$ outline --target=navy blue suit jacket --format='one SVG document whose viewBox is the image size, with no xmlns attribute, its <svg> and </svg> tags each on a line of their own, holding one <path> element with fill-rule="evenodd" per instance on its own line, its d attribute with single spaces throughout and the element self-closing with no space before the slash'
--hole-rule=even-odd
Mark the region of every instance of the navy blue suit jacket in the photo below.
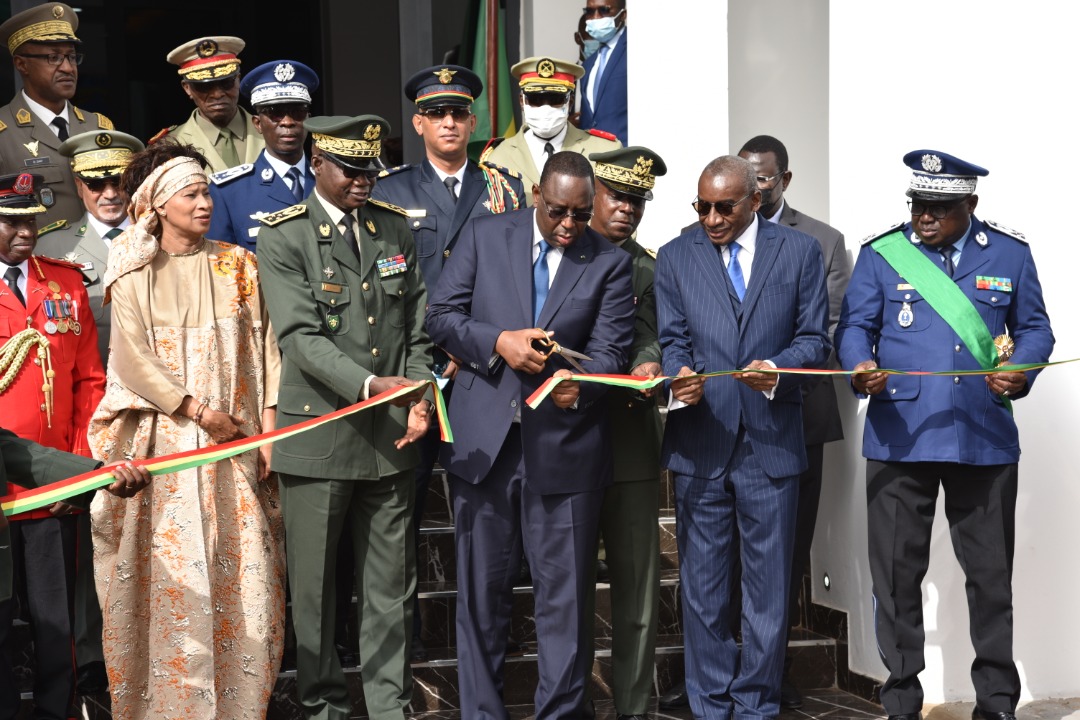
<svg viewBox="0 0 1080 720">
<path fill-rule="evenodd" d="M 659 331 L 665 374 L 676 375 L 684 365 L 700 373 L 741 368 L 754 360 L 771 360 L 779 368 L 809 368 L 825 366 L 831 349 L 827 331 L 828 305 L 822 254 L 818 241 L 806 234 L 770 222 L 759 216 L 754 260 L 739 322 L 728 289 L 724 260 L 699 225 L 659 249 L 655 278 Z M 675 410 L 668 414 L 662 460 L 674 473 L 710 479 L 720 477 L 733 453 L 740 424 L 744 427 L 763 470 L 771 478 L 797 475 L 806 469 L 801 410 L 801 386 L 806 376 L 780 375 L 773 400 L 729 376 L 706 380 L 703 399 L 696 405 Z"/>
<path fill-rule="evenodd" d="M 210 191 L 214 204 L 211 225 L 206 237 L 239 245 L 253 252 L 257 251 L 256 242 L 260 223 L 258 217 L 292 206 L 297 202 L 285 181 L 274 172 L 267 159 L 265 148 L 257 157 L 255 163 L 227 169 L 211 176 Z M 314 176 L 308 161 L 303 193 L 306 198 L 315 186 Z"/>
<path fill-rule="evenodd" d="M 387 175 L 379 178 L 372 193 L 372 197 L 401 207 L 411 212 L 406 221 L 414 237 L 419 265 L 426 285 L 430 289 L 436 285 L 444 263 L 466 222 L 473 218 L 492 214 L 485 174 L 475 162 L 468 160 L 456 205 L 445 187 L 427 159 L 418 164 L 387 170 Z M 519 179 L 508 175 L 506 177 L 517 196 L 522 208 L 525 204 L 524 190 Z"/>
<path fill-rule="evenodd" d="M 449 410 L 456 441 L 443 447 L 441 462 L 450 473 L 472 484 L 481 483 L 488 475 L 518 411 L 521 415 L 521 431 L 528 486 L 539 494 L 567 493 L 601 488 L 611 482 L 611 453 L 606 404 L 598 401 L 604 388 L 583 382 L 578 408 L 562 410 L 548 398 L 536 411 L 525 406 L 524 400 L 558 369 L 569 367 L 554 356 L 536 376 L 513 370 L 494 352 L 501 331 L 532 327 L 532 246 L 535 212 L 530 209 L 477 219 L 467 224 L 431 296 L 426 321 L 432 340 L 462 360 Z M 539 326 L 553 332 L 553 337 L 567 348 L 579 351 L 593 358 L 584 364 L 589 373 L 624 373 L 634 328 L 631 256 L 589 229 L 565 251 L 539 319 Z"/>
<path fill-rule="evenodd" d="M 595 53 L 586 61 L 584 66 L 586 73 L 579 87 L 582 93 L 580 128 L 584 130 L 597 129 L 615 134 L 624 146 L 628 145 L 628 131 L 627 54 L 628 30 L 625 30 L 621 38 L 611 52 L 604 71 L 595 90 L 595 107 L 589 103 L 587 95 L 588 82 L 601 53 Z"/>
</svg>

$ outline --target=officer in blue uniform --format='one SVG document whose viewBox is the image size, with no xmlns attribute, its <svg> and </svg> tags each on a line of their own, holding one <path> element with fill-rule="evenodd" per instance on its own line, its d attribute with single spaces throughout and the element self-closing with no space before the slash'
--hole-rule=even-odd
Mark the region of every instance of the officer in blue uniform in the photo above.
<svg viewBox="0 0 1080 720">
<path fill-rule="evenodd" d="M 1014 720 L 1021 684 L 1012 656 L 1012 591 L 1011 591 L 1019 440 L 1010 402 L 1026 396 L 1037 373 L 1007 371 L 1007 365 L 987 375 L 897 376 L 879 372 L 851 376 L 854 391 L 869 396 L 862 451 L 867 459 L 867 529 L 879 652 L 890 674 L 879 695 L 891 720 L 919 720 L 924 695 L 917 675 L 924 668 L 921 582 L 927 570 L 933 514 L 940 486 L 943 492 L 953 545 L 965 575 L 975 658 L 971 674 L 977 699 L 972 720 Z M 976 179 L 989 171 L 939 151 L 915 150 L 903 158 L 913 172 L 909 189 L 911 220 L 864 241 L 843 304 L 835 341 L 843 368 L 865 370 L 990 370 L 1000 365 L 1047 362 L 1055 343 L 1030 249 L 1022 235 L 974 216 Z"/>
<path fill-rule="evenodd" d="M 467 158 L 467 147 L 477 121 L 471 110 L 472 101 L 484 91 L 481 78 L 467 68 L 454 65 L 439 65 L 421 70 L 409 79 L 404 88 L 405 95 L 417 105 L 411 124 L 424 141 L 425 157 L 420 163 L 396 167 L 382 172 L 371 197 L 403 208 L 408 216 L 406 221 L 413 234 L 421 273 L 430 293 L 436 285 L 445 260 L 450 256 L 462 228 L 472 218 L 525 207 L 524 189 L 518 174 L 490 163 L 480 165 Z M 430 476 L 440 447 L 437 429 L 418 445 L 422 456 L 416 470 L 417 487 L 414 524 L 418 535 Z M 440 349 L 435 347 L 433 372 L 451 381 L 457 370 L 457 363 Z M 414 612 L 413 660 L 421 660 L 426 655 L 420 637 L 420 612 Z"/>
<path fill-rule="evenodd" d="M 241 93 L 251 100 L 253 124 L 265 141 L 265 148 L 253 162 L 233 167 L 211 175 L 210 192 L 215 204 L 208 237 L 240 245 L 254 253 L 261 217 L 301 202 L 314 186 L 314 178 L 303 149 L 307 136 L 303 122 L 310 114 L 311 94 L 319 85 L 319 79 L 312 69 L 295 60 L 278 60 L 261 65 L 250 72 L 241 82 Z"/>
</svg>

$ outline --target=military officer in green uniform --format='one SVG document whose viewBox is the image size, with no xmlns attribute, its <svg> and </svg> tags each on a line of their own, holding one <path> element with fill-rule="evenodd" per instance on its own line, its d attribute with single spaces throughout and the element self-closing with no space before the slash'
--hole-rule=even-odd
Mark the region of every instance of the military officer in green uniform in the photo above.
<svg viewBox="0 0 1080 720">
<path fill-rule="evenodd" d="M 262 136 L 254 126 L 251 114 L 239 106 L 240 82 L 240 60 L 238 55 L 246 45 L 241 38 L 230 36 L 207 36 L 187 42 L 168 53 L 166 61 L 179 67 L 182 88 L 197 107 L 186 122 L 163 130 L 148 142 L 152 143 L 164 137 L 195 146 L 209 160 L 211 172 L 219 172 L 238 165 L 253 163 L 265 146 Z"/>
<path fill-rule="evenodd" d="M 541 172 L 547 160 L 555 153 L 562 151 L 573 151 L 589 157 L 593 153 L 600 153 L 618 149 L 622 145 L 613 134 L 600 130 L 583 131 L 569 123 L 569 114 L 573 106 L 577 80 L 585 74 L 582 67 L 566 60 L 535 57 L 518 62 L 510 71 L 519 84 L 523 126 L 513 137 L 495 140 L 481 156 L 481 163 L 487 161 L 520 173 L 528 205 L 532 206 L 532 187 L 539 184 Z"/>
<path fill-rule="evenodd" d="M 47 212 L 39 219 L 42 226 L 62 220 L 73 224 L 83 215 L 83 206 L 78 196 L 68 162 L 59 151 L 61 143 L 73 135 L 93 130 L 113 130 L 113 123 L 102 114 L 83 111 L 69 102 L 76 92 L 79 65 L 83 58 L 75 32 L 78 26 L 78 17 L 71 7 L 63 3 L 50 2 L 22 11 L 0 25 L 0 40 L 11 54 L 15 69 L 21 77 L 24 86 L 8 104 L 0 108 L 0 174 L 28 172 L 43 176 L 40 199 Z"/>
<path fill-rule="evenodd" d="M 395 207 L 369 199 L 382 165 L 379 155 L 390 126 L 381 118 L 371 115 L 356 117 L 311 117 L 304 123 L 313 141 L 311 164 L 316 187 L 304 202 L 264 217 L 259 235 L 259 260 L 269 312 L 283 355 L 277 426 L 285 427 L 334 411 L 393 388 L 430 378 L 431 344 L 423 325 L 426 298 L 411 231 Z M 413 525 L 415 442 L 425 434 L 434 408 L 419 389 L 393 407 L 379 406 L 275 444 L 271 468 L 279 473 L 287 537 L 286 545 L 297 645 L 297 692 L 307 717 L 334 720 L 349 718 L 350 700 L 334 644 L 336 550 L 346 517 L 350 522 L 360 597 L 360 652 L 365 698 L 370 718 L 400 720 L 413 692 L 408 645 L 412 630 L 411 594 L 416 582 Z"/>
<path fill-rule="evenodd" d="M 618 720 L 645 719 L 652 692 L 657 624 L 659 584 L 659 527 L 658 508 L 662 427 L 655 396 L 627 389 L 612 389 L 606 396 L 613 440 L 614 462 L 614 484 L 607 489 L 601 510 L 600 527 L 609 571 L 612 631 L 613 693 Z M 595 170 L 594 213 L 590 227 L 632 256 L 632 287 L 635 299 L 635 330 L 628 363 L 632 375 L 654 377 L 662 373 L 653 280 L 656 252 L 640 246 L 634 238 L 647 201 L 652 199 L 656 176 L 667 174 L 663 158 L 647 148 L 633 146 L 589 155 Z"/>
</svg>

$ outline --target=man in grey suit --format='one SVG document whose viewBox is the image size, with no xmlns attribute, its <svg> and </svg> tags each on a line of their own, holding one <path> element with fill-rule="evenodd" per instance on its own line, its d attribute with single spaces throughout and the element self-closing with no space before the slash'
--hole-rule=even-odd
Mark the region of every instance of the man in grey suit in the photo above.
<svg viewBox="0 0 1080 720">
<path fill-rule="evenodd" d="M 694 205 L 701 224 L 660 248 L 656 267 L 655 288 L 664 373 L 681 377 L 671 383 L 672 396 L 661 459 L 674 475 L 688 694 L 694 717 L 712 719 L 777 715 L 787 627 L 787 597 L 800 473 L 806 470 L 801 413 L 803 376 L 771 373 L 772 368 L 811 368 L 825 365 L 831 348 L 827 335 L 827 303 L 821 247 L 812 237 L 758 216 L 761 199 L 752 165 L 739 157 L 727 156 L 713 160 L 702 172 Z M 736 553 L 742 558 L 742 649 L 731 632 L 731 618 L 741 610 L 731 603 Z M 744 371 L 709 381 L 688 375 L 735 369 Z"/>
<path fill-rule="evenodd" d="M 829 338 L 834 335 L 851 269 L 842 234 L 835 228 L 797 211 L 785 201 L 784 194 L 792 178 L 787 150 L 783 143 L 771 135 L 759 135 L 747 141 L 739 152 L 739 156 L 749 161 L 755 170 L 758 187 L 762 194 L 760 214 L 771 222 L 788 226 L 818 239 L 823 254 L 829 307 Z M 800 476 L 794 550 L 789 598 L 789 641 L 791 620 L 797 612 L 799 594 L 804 573 L 808 567 L 818 508 L 823 475 L 823 444 L 843 439 L 843 430 L 832 377 L 809 380 L 803 387 L 803 423 L 808 469 Z M 781 706 L 790 709 L 802 707 L 802 695 L 790 679 L 791 656 L 785 658 L 783 681 L 781 687 Z M 833 354 L 830 358 L 830 367 L 840 368 Z"/>
</svg>

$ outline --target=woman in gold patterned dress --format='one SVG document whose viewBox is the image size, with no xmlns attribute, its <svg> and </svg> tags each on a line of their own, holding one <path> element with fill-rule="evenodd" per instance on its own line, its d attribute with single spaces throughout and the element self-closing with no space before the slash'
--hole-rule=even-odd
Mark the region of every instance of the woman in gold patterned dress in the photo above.
<svg viewBox="0 0 1080 720">
<path fill-rule="evenodd" d="M 281 659 L 284 628 L 284 570 L 282 525 L 275 482 L 269 482 L 269 446 L 221 462 L 157 477 L 148 491 L 131 500 L 99 496 L 92 507 L 96 582 L 104 620 L 104 647 L 114 718 L 124 719 L 264 718 Z M 90 443 L 97 459 L 149 458 L 194 449 L 273 429 L 280 356 L 261 297 L 255 255 L 241 248 L 205 239 L 213 206 L 209 195 L 204 158 L 192 147 L 160 142 L 135 155 L 121 182 L 131 198 L 133 224 L 113 242 L 104 282 L 112 307 L 113 328 L 106 394 L 90 423 Z"/>
</svg>

